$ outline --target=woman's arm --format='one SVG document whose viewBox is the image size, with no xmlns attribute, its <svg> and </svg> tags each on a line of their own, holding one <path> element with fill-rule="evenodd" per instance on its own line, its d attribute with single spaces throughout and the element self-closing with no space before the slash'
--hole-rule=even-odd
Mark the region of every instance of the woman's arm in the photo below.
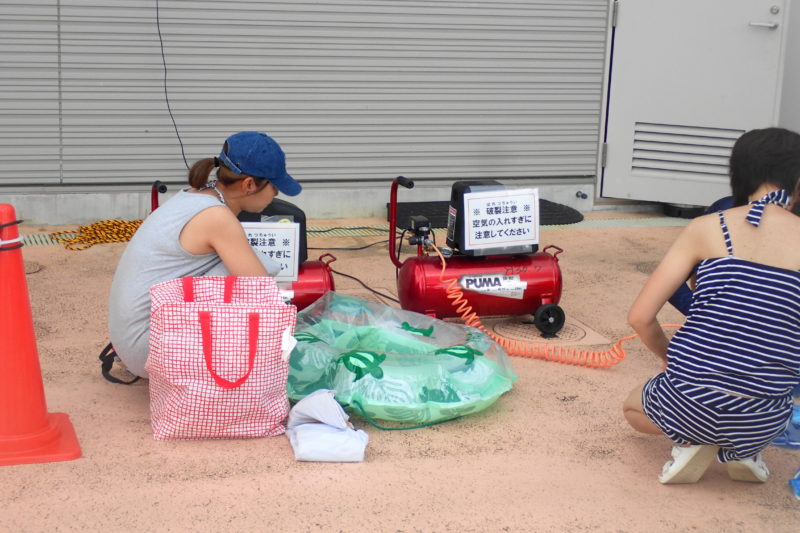
<svg viewBox="0 0 800 533">
<path fill-rule="evenodd" d="M 229 208 L 221 206 L 206 209 L 197 214 L 185 225 L 180 237 L 180 243 L 189 253 L 200 254 L 215 252 L 219 255 L 224 265 L 230 274 L 238 276 L 267 276 L 268 273 L 249 243 L 243 228 L 240 222 Z"/>
<path fill-rule="evenodd" d="M 708 225 L 708 221 L 696 218 L 684 229 L 648 280 L 633 304 L 628 315 L 628 321 L 647 347 L 666 363 L 666 356 L 668 340 L 657 320 L 657 314 L 670 297 L 684 283 L 694 267 L 703 257 L 704 230 Z"/>
</svg>

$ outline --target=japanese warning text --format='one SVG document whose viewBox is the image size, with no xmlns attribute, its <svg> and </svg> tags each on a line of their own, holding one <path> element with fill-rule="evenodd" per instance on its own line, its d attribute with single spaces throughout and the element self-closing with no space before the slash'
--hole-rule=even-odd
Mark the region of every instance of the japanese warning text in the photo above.
<svg viewBox="0 0 800 533">
<path fill-rule="evenodd" d="M 275 280 L 279 281 L 296 281 L 298 276 L 299 238 L 299 224 L 286 222 L 246 222 L 242 225 L 252 248 L 260 258 L 265 257 L 281 265 L 281 270 Z"/>
<path fill-rule="evenodd" d="M 516 190 L 499 190 L 475 192 L 464 195 L 464 233 L 466 237 L 468 249 L 478 249 L 539 244 L 539 212 L 538 189 L 518 189 Z"/>
</svg>

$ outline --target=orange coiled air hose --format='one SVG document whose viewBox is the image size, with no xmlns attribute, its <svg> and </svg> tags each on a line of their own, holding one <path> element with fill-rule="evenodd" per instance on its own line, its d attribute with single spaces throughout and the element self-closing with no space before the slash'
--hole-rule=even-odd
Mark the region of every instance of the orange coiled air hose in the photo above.
<svg viewBox="0 0 800 533">
<path fill-rule="evenodd" d="M 459 286 L 456 278 L 444 279 L 446 268 L 446 260 L 440 251 L 435 245 L 431 244 L 442 262 L 442 267 L 439 278 L 441 282 L 448 285 L 445 289 L 446 295 L 464 323 L 469 326 L 479 329 L 501 345 L 509 355 L 520 356 L 595 368 L 607 368 L 615 365 L 622 361 L 627 355 L 621 343 L 639 336 L 637 334 L 630 335 L 622 338 L 612 345 L 610 349 L 602 351 L 581 350 L 577 348 L 535 343 L 502 338 L 487 329 L 481 322 L 479 317 L 472 309 Z M 670 324 L 661 327 L 681 327 Z"/>
</svg>

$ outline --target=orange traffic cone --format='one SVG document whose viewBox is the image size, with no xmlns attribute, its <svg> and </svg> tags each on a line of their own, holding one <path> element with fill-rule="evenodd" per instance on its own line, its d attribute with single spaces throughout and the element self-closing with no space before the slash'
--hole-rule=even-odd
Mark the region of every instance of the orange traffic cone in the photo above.
<svg viewBox="0 0 800 533">
<path fill-rule="evenodd" d="M 82 455 L 74 430 L 67 414 L 47 412 L 33 324 L 21 250 L 21 244 L 14 208 L 8 204 L 0 204 L 0 466 L 7 465 L 72 460 Z"/>
</svg>

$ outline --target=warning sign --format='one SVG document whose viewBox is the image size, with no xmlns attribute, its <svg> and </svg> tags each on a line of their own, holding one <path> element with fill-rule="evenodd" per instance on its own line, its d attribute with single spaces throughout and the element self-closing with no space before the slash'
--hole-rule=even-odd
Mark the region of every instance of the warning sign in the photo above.
<svg viewBox="0 0 800 533">
<path fill-rule="evenodd" d="M 464 195 L 464 234 L 466 238 L 466 248 L 470 250 L 539 244 L 539 210 L 538 189 L 518 189 L 516 190 L 495 190 L 469 193 Z"/>
<path fill-rule="evenodd" d="M 281 272 L 274 278 L 278 281 L 296 281 L 298 276 L 299 238 L 299 232 L 300 224 L 291 222 L 244 222 L 242 224 L 250 244 L 258 256 L 266 256 L 281 265 Z"/>
</svg>

